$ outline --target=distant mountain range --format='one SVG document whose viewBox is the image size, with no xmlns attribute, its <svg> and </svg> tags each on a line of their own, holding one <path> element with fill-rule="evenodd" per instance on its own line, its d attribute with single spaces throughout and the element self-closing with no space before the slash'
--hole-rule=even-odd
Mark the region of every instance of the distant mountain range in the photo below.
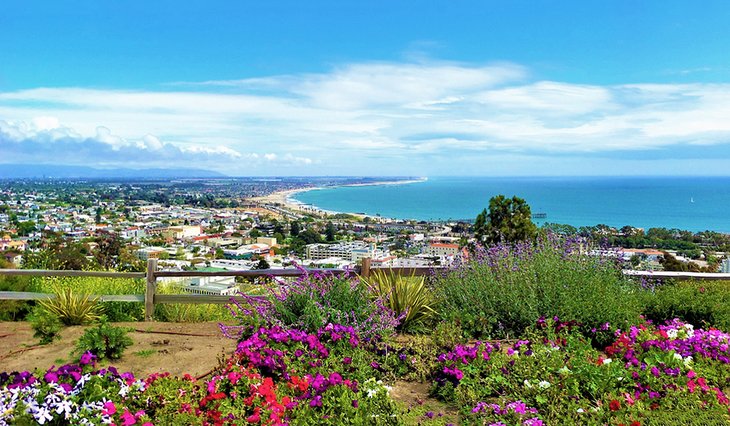
<svg viewBox="0 0 730 426">
<path fill-rule="evenodd" d="M 121 178 L 128 179 L 153 179 L 176 178 L 211 178 L 226 177 L 226 175 L 211 170 L 177 168 L 173 169 L 129 169 L 125 168 L 113 169 L 100 169 L 82 166 L 34 164 L 0 164 L 0 179 L 20 179 L 43 178 L 68 179 L 72 178 L 95 179 Z"/>
</svg>

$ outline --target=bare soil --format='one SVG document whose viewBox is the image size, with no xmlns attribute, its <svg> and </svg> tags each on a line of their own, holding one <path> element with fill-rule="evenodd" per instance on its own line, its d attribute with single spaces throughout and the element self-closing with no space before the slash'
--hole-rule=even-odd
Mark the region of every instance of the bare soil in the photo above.
<svg viewBox="0 0 730 426">
<path fill-rule="evenodd" d="M 113 365 L 121 371 L 129 371 L 139 378 L 157 372 L 168 372 L 172 375 L 182 376 L 187 373 L 194 377 L 202 376 L 217 367 L 221 358 L 230 356 L 236 347 L 236 341 L 223 337 L 216 322 L 192 323 L 136 322 L 114 324 L 132 329 L 128 334 L 133 340 L 133 345 L 127 348 L 120 359 L 102 362 L 102 365 Z M 28 322 L 0 322 L 0 371 L 17 371 L 38 369 L 45 370 L 54 365 L 59 366 L 76 360 L 70 355 L 78 339 L 88 326 L 77 326 L 67 327 L 60 332 L 61 338 L 48 345 L 39 345 Z"/>
</svg>

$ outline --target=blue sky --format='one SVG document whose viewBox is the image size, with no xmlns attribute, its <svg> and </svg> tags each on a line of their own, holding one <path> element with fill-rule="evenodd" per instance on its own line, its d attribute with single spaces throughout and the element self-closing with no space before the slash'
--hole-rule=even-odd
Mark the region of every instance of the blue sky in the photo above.
<svg viewBox="0 0 730 426">
<path fill-rule="evenodd" d="M 444 1 L 344 1 L 190 2 L 180 1 L 128 1 L 4 1 L 0 18 L 0 162 L 96 165 L 100 167 L 196 167 L 213 169 L 235 175 L 512 175 L 728 174 L 730 153 L 730 3 L 724 1 Z"/>
</svg>

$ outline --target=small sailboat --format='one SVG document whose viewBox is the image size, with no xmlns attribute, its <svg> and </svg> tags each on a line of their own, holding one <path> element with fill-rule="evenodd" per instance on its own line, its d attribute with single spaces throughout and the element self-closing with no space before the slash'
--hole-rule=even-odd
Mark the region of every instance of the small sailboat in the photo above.
<svg viewBox="0 0 730 426">
<path fill-rule="evenodd" d="M 692 196 L 690 199 L 690 203 L 694 203 L 694 200 Z"/>
</svg>

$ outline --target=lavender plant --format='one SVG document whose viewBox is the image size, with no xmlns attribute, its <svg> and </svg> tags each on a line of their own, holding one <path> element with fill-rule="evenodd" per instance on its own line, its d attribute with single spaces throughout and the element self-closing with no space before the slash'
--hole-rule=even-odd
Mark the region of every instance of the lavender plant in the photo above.
<svg viewBox="0 0 730 426">
<path fill-rule="evenodd" d="M 641 305 L 637 286 L 624 278 L 616 264 L 610 259 L 590 254 L 592 250 L 587 242 L 578 238 L 561 238 L 545 236 L 532 243 L 522 243 L 477 248 L 469 259 L 453 266 L 449 271 L 437 277 L 435 286 L 440 297 L 442 319 L 460 322 L 465 331 L 476 337 L 516 337 L 539 318 L 556 316 L 581 323 L 583 331 L 601 330 L 607 322 L 612 327 L 623 327 L 640 322 Z M 599 344 L 607 343 L 611 337 L 607 329 L 593 335 Z"/>
<path fill-rule="evenodd" d="M 338 324 L 352 327 L 360 336 L 369 337 L 391 334 L 401 319 L 386 304 L 382 297 L 373 297 L 366 284 L 354 277 L 349 275 L 338 277 L 328 273 L 317 271 L 312 273 L 306 272 L 291 283 L 281 281 L 277 288 L 272 289 L 268 297 L 257 297 L 242 295 L 232 299 L 232 303 L 229 307 L 233 315 L 240 323 L 236 326 L 222 326 L 224 333 L 240 335 L 261 325 L 275 325 L 313 332 L 330 324 Z"/>
</svg>

